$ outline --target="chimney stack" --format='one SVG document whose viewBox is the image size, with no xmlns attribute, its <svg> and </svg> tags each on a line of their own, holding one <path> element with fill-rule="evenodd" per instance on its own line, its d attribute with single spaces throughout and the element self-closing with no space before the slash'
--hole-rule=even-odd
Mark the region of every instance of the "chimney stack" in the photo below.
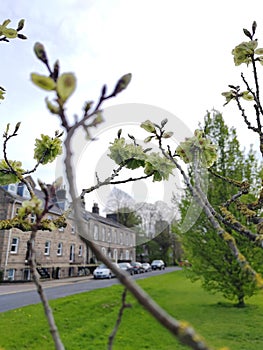
<svg viewBox="0 0 263 350">
<path fill-rule="evenodd" d="M 98 203 L 94 203 L 92 209 L 92 213 L 99 214 L 99 210 Z"/>
</svg>

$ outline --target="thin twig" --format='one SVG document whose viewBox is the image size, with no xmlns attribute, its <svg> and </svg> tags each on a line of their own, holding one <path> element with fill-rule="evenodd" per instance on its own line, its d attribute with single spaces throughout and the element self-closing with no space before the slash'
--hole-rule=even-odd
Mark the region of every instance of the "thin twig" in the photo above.
<svg viewBox="0 0 263 350">
<path fill-rule="evenodd" d="M 121 323 L 124 311 L 127 308 L 131 308 L 131 304 L 127 304 L 126 301 L 127 292 L 127 288 L 124 288 L 124 290 L 122 294 L 122 302 L 115 325 L 115 326 L 112 332 L 109 337 L 108 344 L 108 350 L 112 350 L 114 340 L 116 336 L 118 330 Z"/>
</svg>

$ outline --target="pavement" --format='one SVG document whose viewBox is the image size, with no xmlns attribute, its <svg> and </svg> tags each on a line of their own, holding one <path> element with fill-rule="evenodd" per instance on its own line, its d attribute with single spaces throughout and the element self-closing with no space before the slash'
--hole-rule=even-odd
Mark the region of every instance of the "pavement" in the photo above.
<svg viewBox="0 0 263 350">
<path fill-rule="evenodd" d="M 11 294 L 28 291 L 36 290 L 36 286 L 34 282 L 12 283 L 13 282 L 8 283 L 4 282 L 6 283 L 0 283 L 0 295 Z M 88 275 L 90 276 L 72 277 L 61 279 L 52 279 L 40 280 L 42 285 L 44 289 L 48 288 L 52 288 L 64 285 L 87 282 L 89 280 L 93 279 L 93 275 Z"/>
</svg>

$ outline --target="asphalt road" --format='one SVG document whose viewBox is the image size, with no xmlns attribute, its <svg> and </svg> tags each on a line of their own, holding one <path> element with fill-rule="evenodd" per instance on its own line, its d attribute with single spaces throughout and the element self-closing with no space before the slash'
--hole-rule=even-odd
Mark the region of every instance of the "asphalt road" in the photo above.
<svg viewBox="0 0 263 350">
<path fill-rule="evenodd" d="M 83 278 L 74 279 L 56 280 L 52 282 L 43 282 L 43 286 L 46 294 L 49 300 L 61 298 L 66 296 L 80 293 L 102 288 L 106 288 L 115 284 L 119 284 L 119 281 L 115 278 L 108 280 L 94 280 L 93 278 L 89 278 L 81 277 Z M 40 298 L 34 286 L 31 282 L 30 284 L 13 284 L 12 286 L 4 285 L 0 285 L 0 312 L 4 312 L 10 310 L 33 304 L 40 303 Z M 154 271 L 132 276 L 133 279 L 141 279 L 178 270 L 178 267 L 169 267 L 161 271 Z"/>
</svg>

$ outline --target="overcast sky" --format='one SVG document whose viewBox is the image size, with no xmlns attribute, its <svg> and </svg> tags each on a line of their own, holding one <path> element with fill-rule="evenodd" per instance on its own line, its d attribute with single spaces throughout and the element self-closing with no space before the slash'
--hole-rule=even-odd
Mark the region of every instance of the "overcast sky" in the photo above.
<svg viewBox="0 0 263 350">
<path fill-rule="evenodd" d="M 0 104 L 1 111 L 0 126 L 2 134 L 7 122 L 14 123 L 22 121 L 21 134 L 10 148 L 10 159 L 20 158 L 28 169 L 35 164 L 31 161 L 34 139 L 44 132 L 52 135 L 59 126 L 58 120 L 45 109 L 44 99 L 48 94 L 32 85 L 29 78 L 31 72 L 46 73 L 45 69 L 33 54 L 33 45 L 37 40 L 45 45 L 51 64 L 58 58 L 63 72 L 75 72 L 77 79 L 77 89 L 68 106 L 68 115 L 80 114 L 84 101 L 96 99 L 104 82 L 111 89 L 119 77 L 128 72 L 133 74 L 132 82 L 127 90 L 105 106 L 133 103 L 141 103 L 165 110 L 179 118 L 192 132 L 203 119 L 206 111 L 215 108 L 222 112 L 229 126 L 239 127 L 242 122 L 234 106 L 223 107 L 224 100 L 220 92 L 227 90 L 228 84 L 238 84 L 241 70 L 234 67 L 231 50 L 245 38 L 241 29 L 250 27 L 254 19 L 258 24 L 258 38 L 263 40 L 263 8 L 262 1 L 224 0 L 219 1 L 191 0 L 186 1 L 166 0 L 55 0 L 51 1 L 35 0 L 17 0 L 11 1 L 1 0 L 0 13 L 2 20 L 9 18 L 15 28 L 20 18 L 25 18 L 26 22 L 23 33 L 28 36 L 28 41 L 15 40 L 9 44 L 1 42 L 0 84 L 7 89 L 6 100 Z M 35 175 L 48 183 L 55 179 L 54 169 L 51 167 L 43 168 Z M 247 145 L 254 142 L 253 135 L 243 131 L 240 141 Z M 130 122 L 123 115 L 123 124 Z M 150 117 L 141 115 L 142 121 Z M 242 71 L 246 72 L 246 67 L 242 66 Z M 89 155 L 94 158 L 94 152 Z"/>
</svg>

